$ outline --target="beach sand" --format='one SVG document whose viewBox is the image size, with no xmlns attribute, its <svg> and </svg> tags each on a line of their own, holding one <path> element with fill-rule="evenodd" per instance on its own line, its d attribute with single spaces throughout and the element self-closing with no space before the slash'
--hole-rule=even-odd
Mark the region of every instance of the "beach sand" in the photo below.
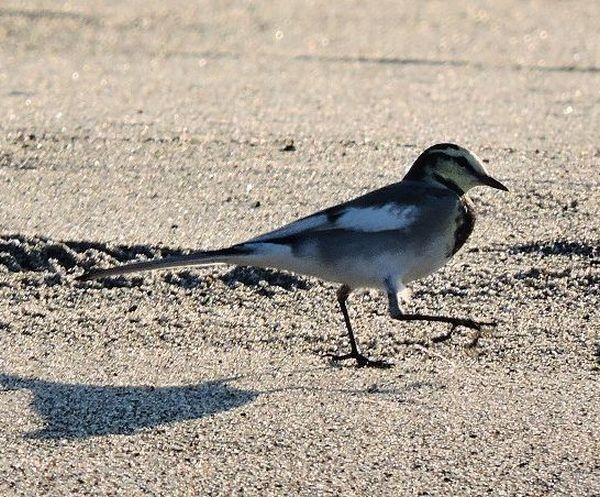
<svg viewBox="0 0 600 497">
<path fill-rule="evenodd" d="M 141 2 L 68 2 L 3 0 L 0 13 L 0 496 L 128 495 L 283 495 L 600 496 L 600 229 L 599 168 L 600 8 L 598 2 L 408 2 Z M 480 212 L 473 236 L 445 269 L 414 285 L 409 310 L 497 320 L 472 349 L 469 329 L 436 344 L 448 327 L 429 323 L 399 323 L 388 319 L 385 297 L 373 291 L 356 292 L 350 300 L 350 313 L 364 353 L 394 361 L 391 371 L 333 365 L 322 355 L 348 347 L 333 283 L 274 271 L 223 266 L 139 275 L 81 284 L 73 279 L 88 267 L 228 245 L 398 179 L 426 146 L 446 140 L 471 148 L 511 193 L 479 188 L 470 194 Z"/>
</svg>

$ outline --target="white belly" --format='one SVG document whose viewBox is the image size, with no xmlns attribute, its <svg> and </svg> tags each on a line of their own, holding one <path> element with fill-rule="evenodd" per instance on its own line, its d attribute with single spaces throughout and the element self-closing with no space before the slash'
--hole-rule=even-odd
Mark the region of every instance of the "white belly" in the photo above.
<svg viewBox="0 0 600 497">
<path fill-rule="evenodd" d="M 297 273 L 315 276 L 324 280 L 343 283 L 353 288 L 371 288 L 386 290 L 386 279 L 404 285 L 410 282 L 427 276 L 442 267 L 449 259 L 442 250 L 427 250 L 419 254 L 391 253 L 382 253 L 375 256 L 338 259 L 335 263 L 323 264 L 314 259 L 306 258 L 299 258 L 281 265 L 281 269 L 287 269 Z"/>
<path fill-rule="evenodd" d="M 376 249 L 369 253 L 339 253 L 337 257 L 322 258 L 316 251 L 307 250 L 300 254 L 294 253 L 289 247 L 266 243 L 255 243 L 260 249 L 256 254 L 245 256 L 243 263 L 253 265 L 282 269 L 301 274 L 314 276 L 324 280 L 343 283 L 353 288 L 367 288 L 386 289 L 386 279 L 403 285 L 426 276 L 440 268 L 449 260 L 448 249 L 441 244 L 431 244 L 416 250 L 393 251 L 384 249 L 380 251 Z"/>
</svg>

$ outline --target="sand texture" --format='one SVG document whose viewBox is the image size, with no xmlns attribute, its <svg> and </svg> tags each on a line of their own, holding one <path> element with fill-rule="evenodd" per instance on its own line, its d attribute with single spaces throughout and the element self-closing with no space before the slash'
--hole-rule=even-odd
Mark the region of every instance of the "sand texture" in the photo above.
<svg viewBox="0 0 600 497">
<path fill-rule="evenodd" d="M 600 29 L 599 1 L 388 2 L 130 1 L 0 1 L 0 496 L 141 495 L 172 496 L 600 496 Z M 388 318 L 385 297 L 373 291 L 356 292 L 350 300 L 350 314 L 364 352 L 396 363 L 390 371 L 331 364 L 323 355 L 348 348 L 333 284 L 306 277 L 267 270 L 221 266 L 137 275 L 79 284 L 73 278 L 91 267 L 225 246 L 398 179 L 426 145 L 449 140 L 471 148 L 512 192 L 477 189 L 471 194 L 480 214 L 472 237 L 447 267 L 414 285 L 409 310 L 497 320 L 473 349 L 468 329 L 438 343 L 449 328 L 440 324 L 394 322 Z"/>
</svg>

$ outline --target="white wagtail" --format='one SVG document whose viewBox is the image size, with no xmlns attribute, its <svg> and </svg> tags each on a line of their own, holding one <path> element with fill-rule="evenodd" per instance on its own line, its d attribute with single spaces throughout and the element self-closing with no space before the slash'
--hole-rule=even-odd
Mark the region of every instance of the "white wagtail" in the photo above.
<svg viewBox="0 0 600 497">
<path fill-rule="evenodd" d="M 351 350 L 348 354 L 338 355 L 328 354 L 334 360 L 355 359 L 358 366 L 388 367 L 388 362 L 370 360 L 360 353 L 354 336 L 346 306 L 350 293 L 357 288 L 374 288 L 387 292 L 390 317 L 397 320 L 421 320 L 450 323 L 453 329 L 459 325 L 480 331 L 483 323 L 464 318 L 404 313 L 399 304 L 398 296 L 408 283 L 429 275 L 444 265 L 463 245 L 472 232 L 475 221 L 474 206 L 464 193 L 476 186 L 488 186 L 507 191 L 506 187 L 487 173 L 482 163 L 472 152 L 454 144 L 444 143 L 429 147 L 416 160 L 402 181 L 379 189 L 300 219 L 275 230 L 227 248 L 195 252 L 188 255 L 134 263 L 107 269 L 92 270 L 80 276 L 78 280 L 87 280 L 140 271 L 219 263 L 282 269 L 340 283 L 337 296 L 349 337 Z"/>
</svg>

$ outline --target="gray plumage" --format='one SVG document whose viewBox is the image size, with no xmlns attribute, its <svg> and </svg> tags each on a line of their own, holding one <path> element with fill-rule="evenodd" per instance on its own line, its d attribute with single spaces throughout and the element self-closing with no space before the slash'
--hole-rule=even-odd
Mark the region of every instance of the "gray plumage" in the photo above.
<svg viewBox="0 0 600 497">
<path fill-rule="evenodd" d="M 197 252 L 186 256 L 134 263 L 109 269 L 92 270 L 78 279 L 86 280 L 140 271 L 219 263 L 278 268 L 342 283 L 338 296 L 351 340 L 352 353 L 336 359 L 356 358 L 358 365 L 383 365 L 377 361 L 370 361 L 358 352 L 344 303 L 353 288 L 371 287 L 386 291 L 390 300 L 390 314 L 397 319 L 404 319 L 396 296 L 409 282 L 425 277 L 441 267 L 459 250 L 472 232 L 475 221 L 474 206 L 465 193 L 472 187 L 482 185 L 507 190 L 502 184 L 489 176 L 476 156 L 464 148 L 451 144 L 441 144 L 431 147 L 421 154 L 402 181 L 379 189 L 300 219 L 280 228 L 224 249 Z M 433 321 L 442 321 L 474 327 L 476 323 L 470 320 L 434 317 Z"/>
</svg>

